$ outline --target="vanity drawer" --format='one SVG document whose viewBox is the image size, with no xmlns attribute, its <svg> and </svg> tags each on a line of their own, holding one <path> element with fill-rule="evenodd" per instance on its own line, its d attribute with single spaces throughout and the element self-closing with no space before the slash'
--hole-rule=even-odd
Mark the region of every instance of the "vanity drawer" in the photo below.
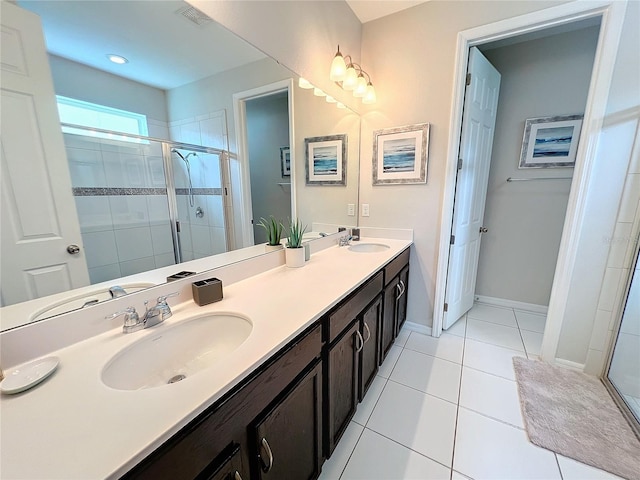
<svg viewBox="0 0 640 480">
<path fill-rule="evenodd" d="M 247 444 L 247 427 L 257 415 L 261 412 L 292 383 L 301 372 L 315 359 L 320 357 L 322 342 L 321 325 L 316 325 L 275 355 L 257 370 L 255 375 L 244 381 L 242 385 L 199 416 L 122 478 L 169 479 L 193 479 L 205 469 L 212 469 L 217 462 L 213 461 L 223 454 L 231 441 L 242 446 Z M 241 448 L 243 464 L 249 465 L 246 448 Z"/>
<path fill-rule="evenodd" d="M 384 285 L 386 286 L 393 278 L 397 276 L 402 269 L 409 263 L 410 252 L 409 248 L 407 248 L 390 262 L 390 263 L 385 266 L 384 271 Z"/>
<path fill-rule="evenodd" d="M 369 280 L 347 299 L 335 310 L 329 315 L 327 331 L 327 341 L 330 343 L 338 337 L 365 308 L 367 305 L 371 303 L 382 290 L 383 286 L 383 274 L 380 272 Z"/>
</svg>

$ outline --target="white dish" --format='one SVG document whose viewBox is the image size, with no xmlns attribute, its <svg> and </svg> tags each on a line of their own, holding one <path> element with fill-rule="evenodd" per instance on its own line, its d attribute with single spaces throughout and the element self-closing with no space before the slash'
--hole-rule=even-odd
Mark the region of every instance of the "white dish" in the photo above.
<svg viewBox="0 0 640 480">
<path fill-rule="evenodd" d="M 55 371 L 59 363 L 58 357 L 53 356 L 36 360 L 21 366 L 6 374 L 6 377 L 0 383 L 0 391 L 6 394 L 18 393 L 26 390 L 40 383 Z"/>
</svg>

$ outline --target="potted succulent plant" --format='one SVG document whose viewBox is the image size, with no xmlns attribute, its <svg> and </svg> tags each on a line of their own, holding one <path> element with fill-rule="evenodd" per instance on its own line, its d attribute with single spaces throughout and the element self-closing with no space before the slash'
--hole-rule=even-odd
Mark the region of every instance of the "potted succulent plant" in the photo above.
<svg viewBox="0 0 640 480">
<path fill-rule="evenodd" d="M 289 267 L 302 267 L 305 262 L 305 250 L 302 244 L 303 235 L 307 227 L 302 225 L 301 221 L 299 219 L 294 221 L 289 221 L 289 234 L 285 252 L 286 258 L 286 265 Z"/>
<path fill-rule="evenodd" d="M 263 217 L 258 224 L 266 230 L 268 243 L 265 245 L 266 252 L 279 249 L 282 249 L 281 240 L 282 233 L 284 226 L 281 222 L 277 220 L 272 216 L 270 216 L 268 221 Z"/>
</svg>

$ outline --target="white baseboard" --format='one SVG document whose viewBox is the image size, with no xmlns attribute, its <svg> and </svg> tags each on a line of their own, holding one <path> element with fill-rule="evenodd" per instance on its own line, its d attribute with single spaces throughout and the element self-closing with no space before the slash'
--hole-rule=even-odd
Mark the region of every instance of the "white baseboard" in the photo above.
<svg viewBox="0 0 640 480">
<path fill-rule="evenodd" d="M 419 333 L 420 333 L 431 336 L 432 334 L 432 327 L 427 326 L 408 321 L 405 321 L 403 328 Z"/>
<path fill-rule="evenodd" d="M 564 359 L 559 358 L 555 358 L 554 360 L 554 364 L 574 370 L 581 372 L 584 372 L 585 366 L 585 364 L 582 364 Z"/>
<path fill-rule="evenodd" d="M 512 308 L 546 315 L 548 310 L 548 306 L 534 304 L 492 297 L 480 295 L 475 295 L 474 298 L 476 302 L 502 307 Z"/>
</svg>

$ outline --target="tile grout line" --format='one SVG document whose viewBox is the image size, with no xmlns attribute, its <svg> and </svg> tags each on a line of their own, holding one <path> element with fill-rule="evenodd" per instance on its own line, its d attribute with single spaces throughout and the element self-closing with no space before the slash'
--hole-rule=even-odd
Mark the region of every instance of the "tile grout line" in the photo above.
<svg viewBox="0 0 640 480">
<path fill-rule="evenodd" d="M 458 398 L 456 406 L 456 413 L 454 425 L 453 445 L 451 459 L 450 480 L 453 480 L 454 465 L 455 457 L 456 443 L 458 431 L 458 423 L 460 407 L 461 392 L 464 370 L 464 361 L 466 341 L 466 337 L 468 325 L 468 316 L 465 316 L 465 322 L 463 342 L 460 376 L 458 394 Z"/>
<path fill-rule="evenodd" d="M 338 479 L 339 480 L 341 479 L 347 467 L 347 466 L 353 455 L 364 432 L 365 428 L 364 425 L 363 428 L 355 443 L 353 448 L 340 472 Z M 334 452 L 335 454 L 335 449 Z"/>
</svg>

